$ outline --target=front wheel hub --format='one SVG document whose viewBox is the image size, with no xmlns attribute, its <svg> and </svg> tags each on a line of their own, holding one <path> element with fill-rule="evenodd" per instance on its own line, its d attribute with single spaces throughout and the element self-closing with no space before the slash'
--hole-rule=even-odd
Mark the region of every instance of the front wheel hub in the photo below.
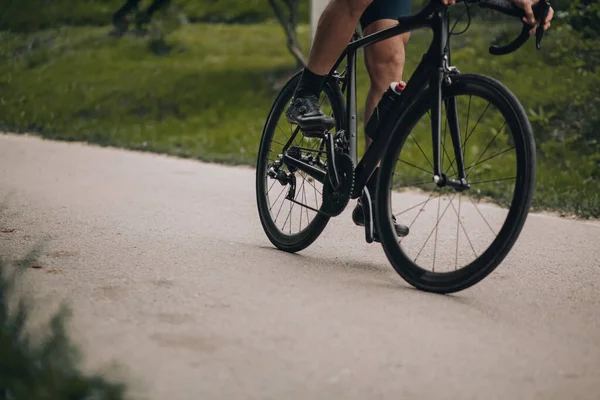
<svg viewBox="0 0 600 400">
<path fill-rule="evenodd" d="M 443 174 L 442 176 L 434 175 L 433 180 L 436 185 L 441 188 L 448 186 L 454 189 L 459 192 L 462 192 L 470 189 L 470 185 L 466 179 L 454 179 L 450 178 Z"/>
</svg>

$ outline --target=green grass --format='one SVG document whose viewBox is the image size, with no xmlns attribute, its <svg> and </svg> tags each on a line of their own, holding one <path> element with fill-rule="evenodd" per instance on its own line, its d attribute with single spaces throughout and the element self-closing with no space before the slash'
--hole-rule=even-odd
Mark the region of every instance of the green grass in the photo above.
<svg viewBox="0 0 600 400">
<path fill-rule="evenodd" d="M 25 34 L 3 33 L 0 42 L 0 107 L 2 128 L 10 131 L 37 132 L 45 137 L 64 140 L 82 140 L 100 144 L 146 150 L 227 163 L 253 165 L 265 118 L 282 82 L 294 68 L 294 61 L 286 50 L 284 36 L 278 24 L 268 23 L 247 25 L 199 24 L 187 25 L 167 36 L 168 50 L 160 55 L 149 47 L 149 39 L 130 36 L 119 39 L 107 37 L 108 28 L 68 27 Z M 533 124 L 538 148 L 538 176 L 534 206 L 538 209 L 551 209 L 586 217 L 600 217 L 600 163 L 595 140 L 599 139 L 593 105 L 598 96 L 593 89 L 600 81 L 600 74 L 581 61 L 584 57 L 571 57 L 580 42 L 568 32 L 556 30 L 545 38 L 543 52 L 536 52 L 532 42 L 515 54 L 496 58 L 487 53 L 488 41 L 508 30 L 512 34 L 518 27 L 506 28 L 506 24 L 487 26 L 476 24 L 466 34 L 453 39 L 453 60 L 463 72 L 480 72 L 502 80 L 523 103 Z M 427 32 L 413 33 L 409 46 L 405 81 L 415 68 L 429 40 Z M 359 104 L 362 109 L 369 79 L 360 60 L 359 79 Z M 300 34 L 306 49 L 308 38 L 308 28 L 301 25 Z M 501 188 L 492 188 L 492 195 L 501 196 Z"/>
<path fill-rule="evenodd" d="M 106 29 L 67 28 L 35 35 L 40 46 L 33 50 L 19 49 L 19 45 L 36 39 L 19 37 L 7 51 L 21 54 L 12 58 L 0 85 L 10 88 L 11 94 L 0 97 L 0 102 L 5 108 L 5 127 L 22 131 L 41 131 L 47 137 L 69 140 L 84 140 L 109 145 L 130 147 L 218 161 L 251 163 L 264 119 L 273 96 L 270 81 L 291 64 L 276 25 L 231 26 L 221 25 L 197 25 L 187 27 L 175 33 L 171 39 L 173 49 L 169 56 L 157 56 L 150 52 L 146 40 L 132 37 L 116 40 L 106 36 Z"/>
</svg>

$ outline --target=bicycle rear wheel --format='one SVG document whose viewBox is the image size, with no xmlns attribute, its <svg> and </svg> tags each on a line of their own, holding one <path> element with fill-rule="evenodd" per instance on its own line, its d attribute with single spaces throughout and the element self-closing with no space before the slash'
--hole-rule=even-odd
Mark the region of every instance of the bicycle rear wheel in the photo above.
<svg viewBox="0 0 600 400">
<path fill-rule="evenodd" d="M 303 250 L 315 241 L 327 225 L 329 218 L 310 209 L 290 201 L 287 196 L 293 184 L 295 188 L 295 200 L 317 210 L 322 209 L 323 185 L 303 172 L 282 163 L 278 165 L 284 146 L 290 142 L 288 153 L 292 157 L 306 160 L 310 163 L 326 171 L 327 156 L 324 151 L 325 142 L 319 138 L 305 138 L 295 125 L 291 125 L 286 119 L 284 113 L 290 102 L 301 75 L 297 73 L 284 87 L 273 105 L 264 128 L 258 155 L 256 174 L 256 194 L 260 220 L 267 237 L 277 248 L 289 252 L 295 252 Z M 328 80 L 324 86 L 320 101 L 323 111 L 336 119 L 336 130 L 342 129 L 345 112 L 345 101 L 340 89 L 334 80 Z M 286 178 L 280 181 L 269 174 L 271 168 L 285 174 Z"/>
<path fill-rule="evenodd" d="M 456 98 L 458 106 L 458 122 L 461 133 L 466 175 L 472 188 L 462 193 L 448 186 L 438 187 L 433 181 L 433 170 L 430 109 L 430 96 L 423 95 L 409 107 L 392 138 L 383 159 L 379 175 L 377 214 L 385 253 L 396 271 L 409 283 L 422 290 L 443 293 L 457 292 L 475 284 L 492 272 L 504 259 L 517 239 L 525 222 L 532 199 L 535 181 L 535 147 L 531 127 L 522 106 L 513 94 L 498 81 L 479 75 L 459 75 L 452 78 L 452 84 L 443 88 L 443 99 Z M 445 111 L 443 107 L 442 120 L 442 170 L 448 177 L 456 178 L 458 174 Z M 399 241 L 390 222 L 391 214 L 410 227 L 410 234 Z"/>
</svg>

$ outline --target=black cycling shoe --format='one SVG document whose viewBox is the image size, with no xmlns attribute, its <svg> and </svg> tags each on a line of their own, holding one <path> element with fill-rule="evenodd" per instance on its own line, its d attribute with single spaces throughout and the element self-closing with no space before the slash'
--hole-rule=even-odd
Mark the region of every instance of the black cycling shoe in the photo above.
<svg viewBox="0 0 600 400">
<path fill-rule="evenodd" d="M 356 206 L 353 211 L 352 216 L 353 222 L 358 226 L 364 226 L 364 217 L 363 208 L 359 198 Z M 395 216 L 392 215 L 392 219 L 395 230 L 398 237 L 406 237 L 409 233 L 409 229 L 408 227 L 397 222 Z M 379 231 L 374 220 L 374 231 L 373 233 L 374 241 L 381 242 L 377 231 Z"/>
<path fill-rule="evenodd" d="M 298 124 L 306 137 L 308 132 L 320 132 L 322 135 L 322 131 L 335 127 L 336 123 L 334 118 L 323 113 L 317 97 L 313 95 L 306 96 L 301 96 L 294 98 L 286 112 L 286 117 L 287 121 L 293 124 Z"/>
</svg>

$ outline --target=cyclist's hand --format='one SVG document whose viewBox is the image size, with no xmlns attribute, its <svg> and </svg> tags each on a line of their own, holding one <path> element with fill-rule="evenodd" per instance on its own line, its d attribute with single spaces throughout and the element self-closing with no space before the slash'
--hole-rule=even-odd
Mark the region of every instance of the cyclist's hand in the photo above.
<svg viewBox="0 0 600 400">
<path fill-rule="evenodd" d="M 441 0 L 443 4 L 448 5 L 454 5 L 456 2 L 456 0 Z"/>
<path fill-rule="evenodd" d="M 523 18 L 523 22 L 527 23 L 535 27 L 529 32 L 534 35 L 536 27 L 540 24 L 540 21 L 536 21 L 533 11 L 532 7 L 537 4 L 539 0 L 510 0 L 514 5 L 521 8 L 525 11 L 526 16 Z M 550 7 L 546 19 L 543 23 L 544 23 L 544 30 L 550 29 L 550 23 L 554 15 L 554 11 L 552 7 Z"/>
</svg>

